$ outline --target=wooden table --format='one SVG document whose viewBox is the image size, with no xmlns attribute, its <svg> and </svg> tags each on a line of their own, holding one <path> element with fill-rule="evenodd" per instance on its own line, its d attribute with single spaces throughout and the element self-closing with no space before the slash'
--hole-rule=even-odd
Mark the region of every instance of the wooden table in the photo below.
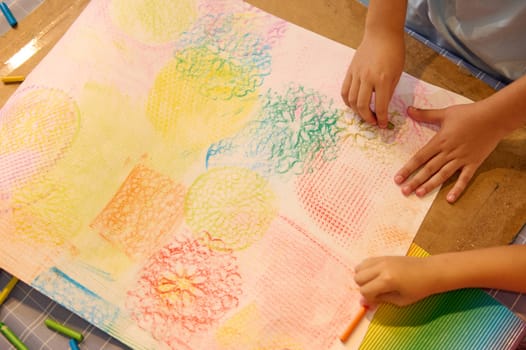
<svg viewBox="0 0 526 350">
<path fill-rule="evenodd" d="M 522 128 L 503 140 L 481 167 L 462 197 L 452 206 L 444 199 L 455 180 L 448 181 L 440 191 L 417 234 L 415 242 L 433 254 L 446 251 L 468 249 L 509 243 L 526 221 L 526 128 Z M 0 38 L 0 74 L 28 74 L 48 52 L 76 18 L 87 4 L 88 0 L 47 0 L 26 18 L 20 21 L 18 29 L 10 31 Z M 362 37 L 366 12 L 366 8 L 355 0 L 319 0 L 306 2 L 302 0 L 250 0 L 248 2 L 284 19 L 356 49 Z M 405 72 L 425 81 L 455 92 L 477 101 L 495 92 L 486 85 L 414 39 L 407 37 Z M 24 47 L 25 52 L 34 52 L 25 62 L 15 69 L 5 63 Z M 0 107 L 4 104 L 17 86 L 0 86 Z"/>
</svg>

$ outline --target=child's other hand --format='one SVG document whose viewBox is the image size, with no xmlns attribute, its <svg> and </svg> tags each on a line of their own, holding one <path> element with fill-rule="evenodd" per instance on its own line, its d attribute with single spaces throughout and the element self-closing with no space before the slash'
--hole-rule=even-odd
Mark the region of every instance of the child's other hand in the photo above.
<svg viewBox="0 0 526 350">
<path fill-rule="evenodd" d="M 408 108 L 408 115 L 415 120 L 440 125 L 441 127 L 437 134 L 400 169 L 395 176 L 394 181 L 401 186 L 402 194 L 407 195 L 415 192 L 417 196 L 423 196 L 441 185 L 459 170 L 460 174 L 455 184 L 446 197 L 449 203 L 455 202 L 464 190 L 480 165 L 495 148 L 503 135 L 498 131 L 498 126 L 491 122 L 490 118 L 486 117 L 476 103 L 451 106 L 445 109 L 429 110 L 419 110 L 412 107 Z"/>
<path fill-rule="evenodd" d="M 401 256 L 387 256 L 366 259 L 355 268 L 355 281 L 360 287 L 360 291 L 362 295 L 366 300 L 366 305 L 374 305 L 382 303 L 389 303 L 401 306 L 409 305 L 433 293 L 437 271 L 434 271 L 427 258 L 420 258 Z"/>
<path fill-rule="evenodd" d="M 346 105 L 367 122 L 374 125 L 378 124 L 382 129 L 388 126 L 388 106 L 403 69 L 405 49 L 403 36 L 385 32 L 366 35 L 358 48 L 348 69 L 341 90 L 341 95 Z M 375 115 L 371 109 L 371 104 L 375 105 Z"/>
</svg>

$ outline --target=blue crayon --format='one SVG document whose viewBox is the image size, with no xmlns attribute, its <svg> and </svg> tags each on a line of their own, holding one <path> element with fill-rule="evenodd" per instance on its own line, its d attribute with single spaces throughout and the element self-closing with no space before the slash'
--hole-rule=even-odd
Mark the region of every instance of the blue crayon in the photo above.
<svg viewBox="0 0 526 350">
<path fill-rule="evenodd" d="M 16 27 L 17 25 L 17 21 L 14 16 L 5 2 L 1 2 L 0 5 L 0 9 L 6 18 L 11 27 Z"/>
<path fill-rule="evenodd" d="M 74 339 L 70 339 L 69 341 L 70 349 L 73 350 L 80 350 L 80 349 L 76 340 Z"/>
</svg>

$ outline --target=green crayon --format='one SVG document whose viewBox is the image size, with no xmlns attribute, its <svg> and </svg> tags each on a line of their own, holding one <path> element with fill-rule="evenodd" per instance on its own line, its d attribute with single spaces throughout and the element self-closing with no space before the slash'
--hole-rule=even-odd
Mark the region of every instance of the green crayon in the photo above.
<svg viewBox="0 0 526 350">
<path fill-rule="evenodd" d="M 18 350 L 30 350 L 4 323 L 0 322 L 0 331 L 7 340 Z"/>
<path fill-rule="evenodd" d="M 46 321 L 45 319 L 45 325 L 49 328 L 67 337 L 74 339 L 78 342 L 82 342 L 83 338 L 84 338 L 82 334 L 59 323 L 51 319 L 47 319 Z"/>
</svg>

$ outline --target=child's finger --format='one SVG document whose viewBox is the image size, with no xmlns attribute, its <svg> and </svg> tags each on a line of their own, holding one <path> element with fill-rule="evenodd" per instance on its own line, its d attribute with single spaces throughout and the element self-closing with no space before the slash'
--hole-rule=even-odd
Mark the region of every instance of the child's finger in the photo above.
<svg viewBox="0 0 526 350">
<path fill-rule="evenodd" d="M 390 95 L 390 90 L 386 87 L 380 86 L 375 92 L 375 111 L 376 117 L 379 127 L 386 128 L 388 124 L 388 107 L 391 96 Z"/>
<path fill-rule="evenodd" d="M 370 107 L 371 102 L 371 98 L 373 90 L 373 86 L 368 81 L 364 81 L 360 83 L 360 87 L 357 98 L 356 105 L 356 109 L 361 118 L 372 125 L 376 125 L 377 123 L 376 117 L 373 114 Z"/>
<path fill-rule="evenodd" d="M 378 303 L 386 303 L 393 304 L 399 306 L 404 306 L 410 304 L 408 298 L 402 295 L 398 292 L 391 292 L 387 293 L 381 294 L 377 296 L 375 301 Z"/>
<path fill-rule="evenodd" d="M 447 193 L 446 200 L 450 203 L 455 202 L 465 189 L 473 176 L 477 168 L 477 166 L 468 165 L 463 168 L 453 188 Z"/>
<path fill-rule="evenodd" d="M 443 166 L 447 161 L 443 153 L 439 153 L 424 164 L 420 169 L 416 171 L 414 176 L 405 183 L 402 187 L 402 192 L 404 195 L 408 195 L 424 184 L 438 172 Z"/>
<path fill-rule="evenodd" d="M 391 285 L 390 285 L 384 280 L 380 278 L 376 278 L 365 284 L 360 287 L 360 292 L 367 301 L 371 303 L 377 303 L 377 298 L 379 295 L 394 292 Z"/>
<path fill-rule="evenodd" d="M 435 124 L 441 124 L 443 120 L 444 113 L 443 109 L 428 110 L 422 109 L 418 109 L 410 105 L 407 109 L 408 115 L 413 119 L 417 121 Z"/>
<path fill-rule="evenodd" d="M 342 84 L 341 92 L 341 96 L 345 104 L 349 107 L 351 107 L 349 101 L 349 93 L 351 85 L 352 77 L 351 71 L 351 67 L 349 64 L 344 80 Z"/>
<path fill-rule="evenodd" d="M 430 179 L 421 185 L 415 190 L 415 194 L 420 197 L 425 195 L 444 183 L 446 181 L 455 174 L 455 173 L 459 168 L 458 162 L 454 161 L 450 161 L 442 166 L 439 171 L 434 174 Z"/>
<path fill-rule="evenodd" d="M 354 280 L 359 286 L 363 286 L 363 285 L 368 283 L 378 277 L 381 271 L 373 267 L 362 269 L 356 271 L 354 278 Z"/>
<path fill-rule="evenodd" d="M 410 159 L 395 175 L 394 180 L 396 184 L 400 185 L 405 182 L 407 178 L 423 165 L 429 161 L 433 157 L 437 154 L 439 150 L 437 146 L 434 146 L 438 143 L 436 134 L 430 141 L 413 156 Z"/>
<path fill-rule="evenodd" d="M 360 305 L 362 305 L 366 307 L 370 310 L 374 310 L 376 308 L 376 304 L 370 302 L 365 299 L 365 297 L 361 296 L 360 301 Z"/>
<path fill-rule="evenodd" d="M 357 105 L 358 96 L 360 88 L 360 81 L 358 77 L 352 76 L 351 77 L 350 86 L 347 99 L 348 99 L 349 105 L 354 112 L 359 115 L 356 105 Z"/>
<path fill-rule="evenodd" d="M 380 259 L 381 261 L 382 257 L 370 257 L 365 259 L 357 265 L 355 267 L 355 271 L 359 271 L 359 270 L 368 268 L 377 264 Z"/>
</svg>

